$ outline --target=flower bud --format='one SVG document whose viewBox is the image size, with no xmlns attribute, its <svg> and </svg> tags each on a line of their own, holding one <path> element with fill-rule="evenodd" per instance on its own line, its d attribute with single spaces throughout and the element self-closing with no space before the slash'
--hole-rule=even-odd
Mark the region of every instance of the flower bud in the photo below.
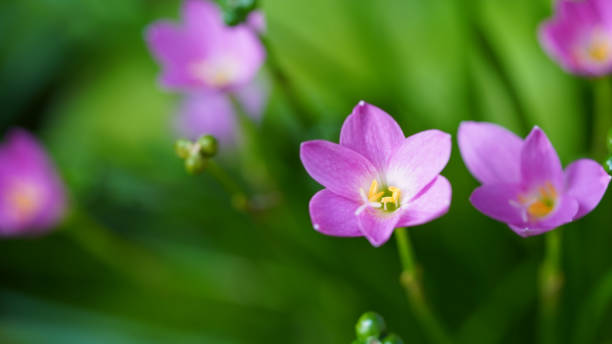
<svg viewBox="0 0 612 344">
<path fill-rule="evenodd" d="M 386 328 L 384 320 L 380 315 L 374 312 L 365 312 L 359 319 L 355 327 L 357 339 L 362 340 L 367 340 L 373 337 L 375 338 L 379 338 Z"/>
<path fill-rule="evenodd" d="M 404 344 L 403 340 L 397 335 L 392 333 L 392 334 L 387 335 L 382 341 L 381 344 Z"/>
<path fill-rule="evenodd" d="M 257 6 L 257 0 L 217 0 L 219 4 L 223 11 L 223 17 L 226 24 L 230 26 L 235 26 L 244 22 L 252 10 L 253 11 Z"/>
<path fill-rule="evenodd" d="M 202 173 L 204 169 L 206 166 L 206 159 L 201 156 L 198 154 L 190 154 L 185 161 L 185 167 L 188 173 L 194 175 Z"/>
<path fill-rule="evenodd" d="M 209 158 L 213 157 L 217 154 L 218 148 L 218 143 L 215 137 L 211 135 L 204 135 L 197 140 L 197 144 L 200 146 L 199 151 L 200 155 L 205 158 Z"/>
<path fill-rule="evenodd" d="M 176 153 L 180 158 L 185 159 L 189 157 L 193 144 L 188 140 L 184 139 L 180 139 L 176 141 L 175 145 L 175 149 Z"/>
</svg>

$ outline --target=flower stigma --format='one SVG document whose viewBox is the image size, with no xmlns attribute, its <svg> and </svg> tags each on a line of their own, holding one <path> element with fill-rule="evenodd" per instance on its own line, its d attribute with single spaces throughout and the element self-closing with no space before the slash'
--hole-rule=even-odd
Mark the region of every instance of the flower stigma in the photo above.
<svg viewBox="0 0 612 344">
<path fill-rule="evenodd" d="M 396 210 L 400 207 L 400 189 L 394 186 L 383 187 L 382 191 L 378 191 L 378 182 L 375 178 L 371 183 L 367 195 L 362 187 L 359 189 L 363 204 L 356 210 L 355 215 L 359 215 L 364 210 L 369 207 L 376 208 L 381 208 L 386 212 L 392 212 Z"/>
</svg>

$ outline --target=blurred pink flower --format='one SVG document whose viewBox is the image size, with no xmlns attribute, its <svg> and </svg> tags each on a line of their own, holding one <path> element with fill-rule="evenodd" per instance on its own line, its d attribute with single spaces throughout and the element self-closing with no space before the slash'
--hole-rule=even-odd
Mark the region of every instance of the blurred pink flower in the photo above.
<svg viewBox="0 0 612 344">
<path fill-rule="evenodd" d="M 610 181 L 610 177 L 598 163 L 589 159 L 580 159 L 569 165 L 564 171 L 556 151 L 543 131 L 536 126 L 524 141 L 512 132 L 491 123 L 463 122 L 460 126 L 458 134 L 459 147 L 465 163 L 472 174 L 483 184 L 472 193 L 470 200 L 479 211 L 490 217 L 508 224 L 513 231 L 524 237 L 538 235 L 580 218 L 594 209 L 602 198 Z"/>
<path fill-rule="evenodd" d="M 224 24 L 220 9 L 213 2 L 205 0 L 185 0 L 182 10 L 182 18 L 183 22 L 179 25 L 165 20 L 154 23 L 148 29 L 146 33 L 146 40 L 153 54 L 163 67 L 161 83 L 171 89 L 185 90 L 204 89 L 225 91 L 247 84 L 253 79 L 264 62 L 265 56 L 265 51 L 255 32 L 247 25 L 239 25 L 235 27 L 229 27 Z"/>
<path fill-rule="evenodd" d="M 612 72 L 612 0 L 586 0 L 582 1 L 562 0 L 557 2 L 555 16 L 541 25 L 539 32 L 540 41 L 547 53 L 561 65 L 567 71 L 576 74 L 590 76 L 600 76 Z"/>
<path fill-rule="evenodd" d="M 451 201 L 451 185 L 440 173 L 448 162 L 451 151 L 450 135 L 437 130 L 428 130 L 406 138 L 396 121 L 381 109 L 361 101 L 342 125 L 339 144 L 321 140 L 303 142 L 300 151 L 301 160 L 308 173 L 325 188 L 313 196 L 310 202 L 310 214 L 315 230 L 327 235 L 351 237 L 364 236 L 375 246 L 380 246 L 389 239 L 395 228 L 420 225 L 439 217 L 447 212 Z"/>
<path fill-rule="evenodd" d="M 5 141 L 0 147 L 0 236 L 14 236 L 41 233 L 54 227 L 62 218 L 66 204 L 63 184 L 43 149 L 30 134 L 23 130 L 15 129 L 8 133 Z"/>
<path fill-rule="evenodd" d="M 219 141 L 222 152 L 235 147 L 239 142 L 239 129 L 236 112 L 232 103 L 226 94 L 215 92 L 194 92 L 184 97 L 176 120 L 176 125 L 179 135 L 189 139 L 194 140 L 205 134 L 213 135 Z M 247 115 L 256 122 L 260 121 L 264 109 L 266 105 L 268 94 L 268 84 L 264 81 L 256 78 L 256 80 L 240 88 L 234 93 Z"/>
</svg>

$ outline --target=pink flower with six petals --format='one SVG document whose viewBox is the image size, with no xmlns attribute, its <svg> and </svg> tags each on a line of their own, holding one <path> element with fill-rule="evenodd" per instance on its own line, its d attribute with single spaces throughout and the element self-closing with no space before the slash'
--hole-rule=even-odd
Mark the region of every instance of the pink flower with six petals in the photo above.
<svg viewBox="0 0 612 344">
<path fill-rule="evenodd" d="M 319 140 L 303 142 L 300 151 L 301 160 L 308 173 L 325 188 L 313 196 L 310 202 L 310 214 L 315 230 L 327 235 L 347 237 L 365 236 L 373 246 L 380 246 L 389 239 L 395 228 L 420 225 L 439 217 L 447 212 L 451 201 L 451 186 L 447 179 L 439 174 L 448 162 L 451 150 L 450 135 L 437 130 L 428 130 L 406 138 L 396 121 L 381 109 L 361 101 L 345 121 L 341 129 L 340 144 Z"/>
</svg>

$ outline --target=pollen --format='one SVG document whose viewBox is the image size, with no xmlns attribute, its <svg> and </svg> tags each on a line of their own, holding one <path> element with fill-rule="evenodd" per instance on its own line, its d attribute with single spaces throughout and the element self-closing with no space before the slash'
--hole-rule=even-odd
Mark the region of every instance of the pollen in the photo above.
<svg viewBox="0 0 612 344">
<path fill-rule="evenodd" d="M 379 191 L 378 182 L 375 178 L 370 185 L 369 190 L 367 195 L 361 190 L 364 200 L 364 205 L 369 206 L 376 208 L 382 208 L 386 211 L 393 211 L 399 208 L 400 198 L 400 189 L 394 186 L 390 186 L 381 189 L 384 191 Z"/>
</svg>

